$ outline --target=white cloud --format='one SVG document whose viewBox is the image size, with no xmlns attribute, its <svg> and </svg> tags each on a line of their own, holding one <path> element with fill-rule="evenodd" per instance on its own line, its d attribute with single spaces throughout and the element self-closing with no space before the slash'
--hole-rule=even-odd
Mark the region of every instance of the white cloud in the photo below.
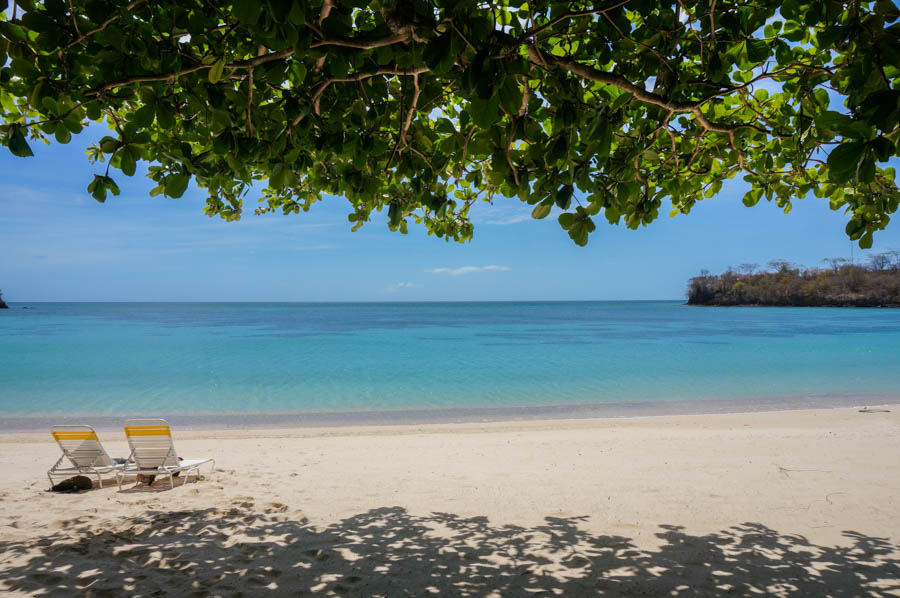
<svg viewBox="0 0 900 598">
<path fill-rule="evenodd" d="M 510 225 L 532 220 L 531 211 L 526 211 L 521 213 L 498 217 L 494 219 L 486 221 L 485 224 L 494 225 Z"/>
<path fill-rule="evenodd" d="M 447 274 L 453 276 L 465 275 L 478 272 L 493 271 L 509 271 L 510 267 L 499 265 L 488 265 L 486 266 L 465 266 L 457 268 L 444 268 L 426 269 L 425 273 L 442 274 Z"/>
<path fill-rule="evenodd" d="M 399 282 L 394 284 L 393 284 L 386 288 L 385 292 L 391 293 L 395 293 L 402 290 L 414 289 L 423 288 L 423 284 L 412 282 Z"/>
</svg>

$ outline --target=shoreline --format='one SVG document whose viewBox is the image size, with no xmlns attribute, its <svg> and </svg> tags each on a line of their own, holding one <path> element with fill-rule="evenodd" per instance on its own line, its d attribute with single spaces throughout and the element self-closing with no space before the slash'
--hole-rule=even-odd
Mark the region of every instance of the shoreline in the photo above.
<svg viewBox="0 0 900 598">
<path fill-rule="evenodd" d="M 748 399 L 704 399 L 692 400 L 611 402 L 607 403 L 484 407 L 464 407 L 407 409 L 403 408 L 374 410 L 357 409 L 338 411 L 310 411 L 174 414 L 149 411 L 114 416 L 85 414 L 20 416 L 0 414 L 0 431 L 15 433 L 41 432 L 54 425 L 87 423 L 98 430 L 118 430 L 126 419 L 149 417 L 166 419 L 173 426 L 187 430 L 207 430 L 305 428 L 385 427 L 483 423 L 508 423 L 576 420 L 592 420 L 767 413 L 871 407 L 900 407 L 900 394 L 894 395 L 860 395 L 820 397 L 768 397 Z"/>
</svg>

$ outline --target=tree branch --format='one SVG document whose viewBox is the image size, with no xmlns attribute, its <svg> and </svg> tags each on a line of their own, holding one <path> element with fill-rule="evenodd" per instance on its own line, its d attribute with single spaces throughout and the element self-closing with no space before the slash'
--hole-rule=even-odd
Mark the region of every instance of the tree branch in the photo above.
<svg viewBox="0 0 900 598">
<path fill-rule="evenodd" d="M 184 75 L 213 68 L 215 63 L 209 64 L 199 64 L 174 73 L 136 76 L 108 83 L 85 93 L 86 96 L 99 95 L 111 89 L 135 83 L 148 82 L 170 81 Z M 251 69 L 262 64 L 279 60 L 294 54 L 294 48 L 250 59 L 238 61 L 225 65 L 225 68 L 236 69 Z"/>
<path fill-rule="evenodd" d="M 109 18 L 96 28 L 88 31 L 81 35 L 75 40 L 67 44 L 67 48 L 77 44 L 81 42 L 85 39 L 101 31 L 102 31 L 112 23 L 121 17 L 121 12 Z M 129 11 L 147 0 L 134 0 L 121 11 Z M 72 10 L 72 19 L 75 23 L 77 17 Z M 78 28 L 76 23 L 76 32 Z"/>
<path fill-rule="evenodd" d="M 318 22 L 320 27 L 324 20 L 329 16 L 331 11 L 335 4 L 335 0 L 323 0 L 323 4 L 321 8 Z M 323 67 L 327 56 L 322 56 L 316 60 L 316 63 L 314 67 L 314 73 L 320 73 Z"/>
<path fill-rule="evenodd" d="M 604 13 L 611 11 L 626 4 L 631 0 L 624 0 L 602 9 L 589 10 L 567 13 L 556 18 L 544 24 L 537 27 L 533 27 L 533 14 L 532 17 L 532 24 L 533 28 L 519 36 L 518 41 L 520 44 L 529 37 L 534 37 L 545 30 L 554 26 L 560 22 L 568 19 Z M 531 7 L 529 3 L 529 11 Z"/>
<path fill-rule="evenodd" d="M 400 142 L 405 145 L 407 133 L 413 119 L 417 104 L 421 91 L 418 80 L 418 73 L 413 74 L 414 91 L 411 103 L 407 113 L 406 119 L 400 134 Z"/>
<path fill-rule="evenodd" d="M 319 115 L 319 103 L 324 92 L 330 84 L 341 82 L 354 82 L 380 75 L 417 75 L 430 70 L 426 67 L 416 67 L 409 69 L 399 69 L 394 67 L 392 68 L 384 68 L 373 71 L 356 73 L 347 77 L 339 78 L 331 78 L 326 80 L 321 83 L 312 98 L 312 102 L 315 114 Z M 293 121 L 292 126 L 297 126 L 307 114 L 301 114 Z"/>
<path fill-rule="evenodd" d="M 578 63 L 570 59 L 563 58 L 544 53 L 533 46 L 528 46 L 528 56 L 535 65 L 550 64 L 565 69 L 582 78 L 611 85 L 630 93 L 638 100 L 645 103 L 663 108 L 671 112 L 680 113 L 688 112 L 693 114 L 698 123 L 709 131 L 728 134 L 740 128 L 750 128 L 769 135 L 769 131 L 750 123 L 724 124 L 712 122 L 702 113 L 701 106 L 711 98 L 722 95 L 726 95 L 751 84 L 749 82 L 738 87 L 717 92 L 696 102 L 690 102 L 670 101 L 657 94 L 647 91 L 635 85 L 620 75 L 600 71 L 589 66 Z M 757 79 L 774 76 L 773 74 L 760 75 Z"/>
<path fill-rule="evenodd" d="M 329 37 L 325 36 L 315 28 L 307 24 L 311 28 L 323 38 L 319 41 L 315 42 L 310 45 L 311 48 L 326 46 L 335 46 L 346 47 L 364 50 L 369 50 L 398 43 L 407 43 L 410 39 L 410 35 L 396 34 L 381 38 L 370 39 L 338 37 Z"/>
</svg>

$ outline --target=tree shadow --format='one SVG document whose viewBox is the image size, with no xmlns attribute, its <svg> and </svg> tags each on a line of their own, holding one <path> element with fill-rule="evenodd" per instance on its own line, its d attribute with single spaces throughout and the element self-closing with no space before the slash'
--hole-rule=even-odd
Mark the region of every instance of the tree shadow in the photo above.
<svg viewBox="0 0 900 598">
<path fill-rule="evenodd" d="M 642 551 L 629 538 L 592 534 L 582 529 L 584 517 L 551 518 L 538 527 L 494 526 L 484 517 L 467 518 L 447 513 L 416 516 L 399 507 L 372 509 L 319 530 L 277 502 L 260 507 L 246 500 L 228 508 L 164 512 L 152 511 L 111 526 L 83 517 L 67 522 L 60 530 L 24 541 L 0 541 L 0 589 L 44 595 L 158 595 L 314 594 L 360 596 L 424 596 L 430 593 L 457 596 L 611 595 L 616 596 L 744 595 L 813 596 L 887 596 L 900 594 L 900 547 L 885 539 L 845 531 L 846 546 L 818 546 L 797 535 L 785 535 L 760 524 L 745 523 L 714 534 L 694 536 L 675 526 L 661 526 L 661 548 Z"/>
</svg>

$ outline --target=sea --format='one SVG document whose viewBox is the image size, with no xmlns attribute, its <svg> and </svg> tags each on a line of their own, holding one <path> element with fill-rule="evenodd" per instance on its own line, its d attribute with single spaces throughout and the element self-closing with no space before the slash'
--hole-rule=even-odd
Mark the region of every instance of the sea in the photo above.
<svg viewBox="0 0 900 598">
<path fill-rule="evenodd" d="M 14 303 L 0 313 L 0 428 L 38 428 L 49 423 L 93 422 L 112 425 L 129 416 L 164 417 L 190 426 L 322 425 L 705 413 L 900 403 L 900 309 L 692 307 L 677 301 L 628 302 L 307 303 Z"/>
</svg>

